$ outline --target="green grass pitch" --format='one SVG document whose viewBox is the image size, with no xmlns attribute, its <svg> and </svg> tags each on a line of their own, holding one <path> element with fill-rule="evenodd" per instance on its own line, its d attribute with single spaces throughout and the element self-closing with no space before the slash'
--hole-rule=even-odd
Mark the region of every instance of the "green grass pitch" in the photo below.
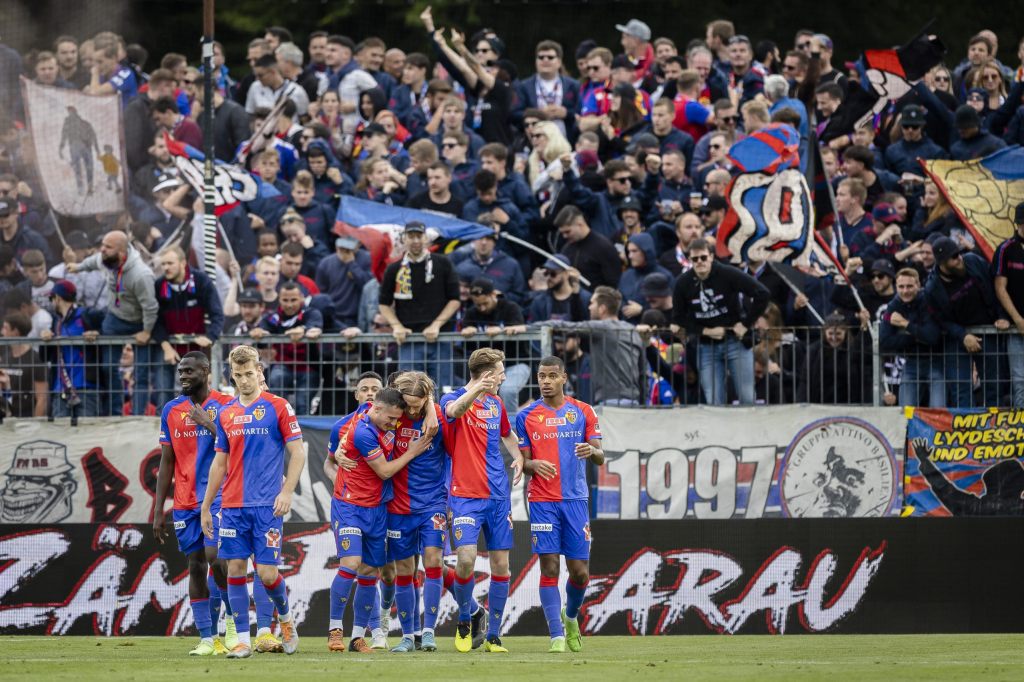
<svg viewBox="0 0 1024 682">
<path fill-rule="evenodd" d="M 546 637 L 508 637 L 504 641 L 511 654 L 455 653 L 450 637 L 439 638 L 439 652 L 407 654 L 328 654 L 324 637 L 301 632 L 300 652 L 292 656 L 265 654 L 238 661 L 215 658 L 189 658 L 186 653 L 198 641 L 192 638 L 127 637 L 117 638 L 11 636 L 0 638 L 4 659 L 0 674 L 5 679 L 177 681 L 216 679 L 250 680 L 304 680 L 319 674 L 340 673 L 357 682 L 380 679 L 407 682 L 442 680 L 586 681 L 635 679 L 656 680 L 802 680 L 809 679 L 901 681 L 908 680 L 1024 680 L 1024 635 L 932 635 L 872 636 L 864 635 L 595 637 L 586 639 L 584 650 L 578 654 L 548 655 Z"/>
</svg>

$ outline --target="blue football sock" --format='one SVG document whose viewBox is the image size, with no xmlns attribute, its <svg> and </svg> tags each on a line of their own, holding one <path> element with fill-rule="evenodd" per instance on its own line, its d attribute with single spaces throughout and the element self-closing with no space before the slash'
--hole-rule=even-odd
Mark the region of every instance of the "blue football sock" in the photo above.
<svg viewBox="0 0 1024 682">
<path fill-rule="evenodd" d="M 509 592 L 509 576 L 496 576 L 492 575 L 490 580 L 490 586 L 488 600 L 488 606 L 490 613 L 488 627 L 488 636 L 499 636 L 501 627 L 504 609 Z"/>
<path fill-rule="evenodd" d="M 382 580 L 379 581 L 380 593 L 380 605 L 382 609 L 390 610 L 394 603 L 396 594 L 396 583 L 392 582 L 390 584 Z"/>
<path fill-rule="evenodd" d="M 541 576 L 539 589 L 541 605 L 548 624 L 549 633 L 552 638 L 564 636 L 564 628 L 561 619 L 561 598 L 557 584 L 557 577 L 552 578 Z"/>
<path fill-rule="evenodd" d="M 274 603 L 267 593 L 267 589 L 260 578 L 257 573 L 254 578 L 253 585 L 253 600 L 255 605 L 257 626 L 258 629 L 269 629 L 272 624 L 274 608 Z"/>
<path fill-rule="evenodd" d="M 202 639 L 208 638 L 212 637 L 211 618 L 210 608 L 209 604 L 210 600 L 209 598 L 202 599 L 190 599 L 194 622 Z"/>
<path fill-rule="evenodd" d="M 361 636 L 370 619 L 371 612 L 375 610 L 375 603 L 374 596 L 377 592 L 377 580 L 375 576 L 358 576 L 354 600 L 354 607 L 353 628 L 355 636 Z"/>
<path fill-rule="evenodd" d="M 249 594 L 247 588 L 247 579 L 243 576 L 237 577 L 229 577 L 227 588 L 237 632 L 240 637 L 244 634 L 247 639 L 250 633 L 249 606 Z"/>
<path fill-rule="evenodd" d="M 454 591 L 459 608 L 459 622 L 469 622 L 472 616 L 473 592 L 475 584 L 474 576 L 472 574 L 464 579 L 458 576 L 455 577 L 454 586 Z"/>
<path fill-rule="evenodd" d="M 416 611 L 416 600 L 415 589 L 412 583 L 412 576 L 405 576 L 399 575 L 396 580 L 396 600 L 403 637 L 412 637 L 415 631 Z"/>
<path fill-rule="evenodd" d="M 439 605 L 443 589 L 442 568 L 438 567 L 436 568 L 426 568 L 425 573 L 426 577 L 423 590 L 424 609 L 423 624 L 424 628 L 432 631 L 435 627 L 439 609 Z"/>
<path fill-rule="evenodd" d="M 567 597 L 566 606 L 566 616 L 571 619 L 577 618 L 584 599 L 589 581 L 585 582 L 581 585 L 575 584 L 570 576 L 566 583 L 566 593 Z"/>
<path fill-rule="evenodd" d="M 356 574 L 347 568 L 341 567 L 334 578 L 330 590 L 330 615 L 331 627 L 341 629 L 345 610 L 350 598 L 352 586 L 356 578 Z"/>
<path fill-rule="evenodd" d="M 220 617 L 221 605 L 223 602 L 221 591 L 215 580 L 211 569 L 208 573 L 207 583 L 209 594 L 209 610 L 212 627 L 215 633 Z"/>
<path fill-rule="evenodd" d="M 279 615 L 282 619 L 287 620 L 289 609 L 287 594 L 287 589 L 283 577 L 279 574 L 274 582 L 270 585 L 265 585 L 267 594 L 276 607 Z"/>
</svg>

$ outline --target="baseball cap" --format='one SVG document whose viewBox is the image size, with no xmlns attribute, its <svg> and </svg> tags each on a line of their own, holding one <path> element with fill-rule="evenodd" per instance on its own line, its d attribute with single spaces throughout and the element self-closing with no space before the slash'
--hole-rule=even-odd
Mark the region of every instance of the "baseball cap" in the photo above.
<svg viewBox="0 0 1024 682">
<path fill-rule="evenodd" d="M 625 25 L 616 24 L 615 28 L 619 31 L 626 34 L 645 41 L 651 40 L 651 29 L 646 23 L 638 19 L 634 18 L 628 21 Z"/>
<path fill-rule="evenodd" d="M 546 260 L 543 267 L 548 270 L 563 270 L 570 267 L 570 262 L 568 257 L 563 254 L 554 254 L 553 257 Z"/>
<path fill-rule="evenodd" d="M 1015 224 L 1018 225 L 1024 224 L 1024 202 L 1022 202 L 1016 206 L 1015 211 Z"/>
<path fill-rule="evenodd" d="M 180 179 L 176 176 L 171 174 L 163 174 L 158 177 L 157 182 L 152 191 L 155 192 L 165 189 L 172 189 L 178 187 L 182 184 Z"/>
<path fill-rule="evenodd" d="M 901 125 L 904 127 L 924 126 L 926 119 L 926 110 L 922 107 L 915 105 L 908 105 L 902 110 Z"/>
<path fill-rule="evenodd" d="M 635 67 L 626 54 L 621 54 L 614 57 L 610 67 L 612 70 L 622 68 L 633 70 L 635 69 Z"/>
<path fill-rule="evenodd" d="M 0 217 L 5 217 L 17 211 L 17 207 L 16 202 L 8 199 L 0 199 Z"/>
<path fill-rule="evenodd" d="M 90 240 L 88 234 L 81 230 L 77 230 L 66 233 L 65 237 L 65 241 L 70 248 L 77 250 L 88 249 L 90 246 Z"/>
<path fill-rule="evenodd" d="M 718 210 L 724 210 L 728 208 L 728 204 L 724 198 L 718 194 L 703 198 L 700 213 L 706 214 Z"/>
<path fill-rule="evenodd" d="M 619 215 L 628 210 L 635 211 L 642 214 L 642 208 L 640 202 L 634 196 L 628 195 L 620 202 L 617 208 L 617 212 Z"/>
<path fill-rule="evenodd" d="M 262 303 L 263 301 L 262 297 L 258 291 L 254 288 L 247 288 L 237 295 L 237 301 L 239 304 L 246 303 Z"/>
<path fill-rule="evenodd" d="M 373 122 L 364 127 L 363 132 L 363 136 L 366 137 L 373 135 L 388 135 L 386 130 L 381 124 Z"/>
<path fill-rule="evenodd" d="M 423 222 L 414 220 L 407 223 L 404 228 L 404 232 L 407 233 L 414 232 L 425 233 L 426 227 Z"/>
<path fill-rule="evenodd" d="M 881 258 L 875 260 L 872 264 L 870 270 L 871 274 L 878 273 L 886 275 L 891 278 L 895 279 L 895 269 L 891 261 L 885 258 Z"/>
<path fill-rule="evenodd" d="M 668 297 L 672 295 L 672 290 L 670 278 L 662 272 L 653 272 L 644 277 L 641 284 L 641 291 L 644 296 L 653 298 L 662 297 Z"/>
<path fill-rule="evenodd" d="M 961 247 L 952 239 L 948 237 L 942 237 L 935 240 L 933 244 L 933 252 L 936 263 L 942 264 L 948 260 L 957 256 L 962 252 Z"/>
<path fill-rule="evenodd" d="M 475 296 L 478 295 L 486 295 L 494 292 L 495 288 L 492 280 L 485 277 L 476 277 L 470 284 L 470 294 Z"/>
<path fill-rule="evenodd" d="M 340 236 L 335 241 L 335 247 L 348 250 L 354 250 L 358 249 L 360 242 L 355 238 L 348 236 Z"/>
<path fill-rule="evenodd" d="M 72 302 L 76 300 L 77 296 L 77 289 L 74 283 L 65 279 L 61 279 L 54 283 L 50 293 L 50 297 L 59 297 L 66 301 Z"/>
<path fill-rule="evenodd" d="M 877 221 L 888 224 L 899 220 L 899 215 L 895 206 L 889 203 L 882 202 L 874 206 L 872 210 L 872 217 Z"/>
<path fill-rule="evenodd" d="M 814 36 L 821 44 L 824 49 L 829 50 L 833 50 L 833 41 L 827 34 L 819 33 L 814 35 Z"/>
<path fill-rule="evenodd" d="M 630 147 L 633 153 L 637 150 L 653 148 L 656 150 L 660 150 L 660 143 L 656 136 L 651 133 L 645 133 L 641 133 L 633 137 L 630 143 Z"/>
</svg>

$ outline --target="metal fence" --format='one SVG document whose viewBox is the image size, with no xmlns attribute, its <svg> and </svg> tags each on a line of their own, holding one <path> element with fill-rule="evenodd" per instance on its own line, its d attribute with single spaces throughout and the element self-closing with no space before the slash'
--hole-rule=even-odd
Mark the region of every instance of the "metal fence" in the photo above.
<svg viewBox="0 0 1024 682">
<path fill-rule="evenodd" d="M 825 404 L 968 406 L 1021 406 L 1024 401 L 1024 358 L 1020 333 L 986 328 L 971 329 L 981 347 L 973 353 L 958 342 L 898 355 L 880 352 L 877 329 L 833 328 L 773 328 L 757 330 L 747 339 L 702 342 L 679 339 L 666 330 L 583 323 L 560 327 L 557 323 L 514 336 L 443 334 L 432 343 L 415 334 L 399 345 L 390 334 L 363 334 L 350 339 L 337 334 L 294 342 L 287 336 L 265 337 L 257 341 L 245 336 L 223 336 L 210 348 L 215 388 L 232 392 L 226 359 L 232 347 L 243 343 L 255 346 L 263 358 L 269 390 L 286 397 L 300 414 L 339 415 L 354 409 L 354 388 L 361 372 L 376 371 L 384 378 L 397 369 L 421 369 L 432 375 L 442 392 L 467 383 L 466 361 L 473 349 L 487 345 L 506 351 L 506 381 L 500 393 L 510 411 L 539 396 L 535 379 L 538 361 L 551 353 L 564 359 L 569 376 L 567 392 L 593 404 L 642 406 L 818 403 Z M 70 418 L 131 414 L 153 414 L 177 392 L 176 357 L 196 347 L 189 338 L 174 338 L 174 352 L 165 352 L 159 345 L 135 346 L 133 337 L 70 338 L 51 340 L 0 338 L 0 380 L 6 416 Z"/>
</svg>

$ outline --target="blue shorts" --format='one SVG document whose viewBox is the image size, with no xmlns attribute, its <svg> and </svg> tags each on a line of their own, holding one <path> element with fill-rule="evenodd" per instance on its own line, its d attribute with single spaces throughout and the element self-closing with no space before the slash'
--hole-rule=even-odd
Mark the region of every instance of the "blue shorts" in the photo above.
<svg viewBox="0 0 1024 682">
<path fill-rule="evenodd" d="M 581 560 L 589 560 L 592 537 L 589 522 L 589 505 L 587 500 L 566 500 L 558 502 L 530 502 L 529 507 L 533 551 L 537 554 L 562 554 L 568 559 Z"/>
<path fill-rule="evenodd" d="M 180 550 L 186 555 L 190 555 L 206 547 L 218 547 L 217 539 L 220 523 L 220 508 L 212 509 L 213 516 L 214 540 L 206 537 L 202 530 L 201 523 L 201 507 L 190 510 L 172 510 L 172 516 L 174 528 Z"/>
<path fill-rule="evenodd" d="M 409 514 L 399 514 L 387 513 L 387 558 L 388 562 L 404 559 L 422 554 L 424 547 L 444 548 L 447 525 L 447 518 L 444 512 L 421 512 Z"/>
<path fill-rule="evenodd" d="M 386 504 L 381 504 L 374 507 L 360 507 L 332 497 L 331 520 L 339 558 L 355 556 L 360 557 L 363 563 L 373 567 L 384 567 L 386 556 L 387 516 Z"/>
<path fill-rule="evenodd" d="M 222 508 L 219 536 L 218 555 L 220 559 L 246 559 L 253 555 L 255 563 L 265 565 L 279 565 L 283 538 L 283 518 L 274 515 L 273 506 L 255 506 L 257 507 Z"/>
<path fill-rule="evenodd" d="M 511 513 L 511 503 L 509 499 L 485 499 L 450 496 L 449 501 L 451 517 L 451 534 L 453 546 L 457 548 L 468 545 L 477 545 L 479 534 L 483 529 L 487 550 L 510 550 L 513 546 L 513 527 Z"/>
</svg>

